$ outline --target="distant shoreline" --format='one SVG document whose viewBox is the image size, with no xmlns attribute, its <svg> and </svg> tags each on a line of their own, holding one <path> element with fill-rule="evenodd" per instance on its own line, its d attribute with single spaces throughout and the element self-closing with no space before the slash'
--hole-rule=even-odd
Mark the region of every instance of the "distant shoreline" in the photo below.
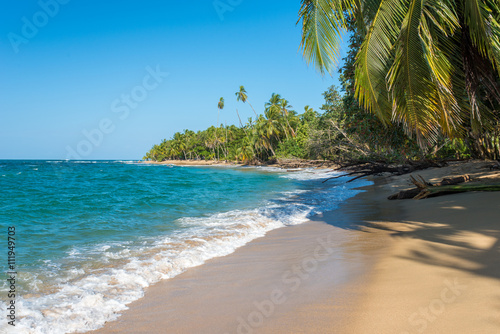
<svg viewBox="0 0 500 334">
<path fill-rule="evenodd" d="M 159 165 L 165 165 L 188 166 L 206 166 L 223 165 L 225 166 L 230 165 L 239 166 L 244 164 L 233 162 L 220 161 L 212 160 L 166 160 L 161 162 L 153 161 L 141 161 L 140 163 L 146 164 Z"/>
<path fill-rule="evenodd" d="M 285 169 L 304 168 L 322 168 L 335 169 L 340 168 L 340 165 L 332 161 L 322 160 L 312 160 L 290 159 L 280 159 L 274 162 L 257 164 L 253 163 L 245 163 L 233 161 L 200 160 L 166 160 L 161 162 L 151 161 L 142 161 L 139 163 L 158 165 L 192 166 L 261 166 L 281 168 Z"/>
</svg>

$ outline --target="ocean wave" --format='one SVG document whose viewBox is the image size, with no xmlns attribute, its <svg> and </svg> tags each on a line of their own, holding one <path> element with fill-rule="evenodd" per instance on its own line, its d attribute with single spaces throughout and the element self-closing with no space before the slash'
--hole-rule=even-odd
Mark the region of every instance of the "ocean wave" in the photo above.
<svg viewBox="0 0 500 334">
<path fill-rule="evenodd" d="M 78 164 L 94 164 L 99 162 L 97 161 L 89 161 L 86 160 L 82 161 L 69 161 L 67 162 Z"/>
<path fill-rule="evenodd" d="M 342 175 L 346 173 L 325 169 L 325 170 L 310 168 L 303 169 L 298 169 L 288 173 L 280 177 L 289 179 L 298 180 L 321 180 Z"/>
</svg>

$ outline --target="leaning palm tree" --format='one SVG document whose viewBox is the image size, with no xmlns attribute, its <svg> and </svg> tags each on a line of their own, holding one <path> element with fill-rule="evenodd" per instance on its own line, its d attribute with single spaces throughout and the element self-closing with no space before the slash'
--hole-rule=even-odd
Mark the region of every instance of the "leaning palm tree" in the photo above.
<svg viewBox="0 0 500 334">
<path fill-rule="evenodd" d="M 244 103 L 248 103 L 257 118 L 258 118 L 258 116 L 255 111 L 253 107 L 248 100 L 248 96 L 244 86 L 240 86 L 240 90 L 237 92 L 235 94 L 237 98 L 237 101 L 241 101 Z"/>
<path fill-rule="evenodd" d="M 487 129 L 494 109 L 500 102 L 500 0 L 303 0 L 299 15 L 302 22 L 302 45 L 305 58 L 316 65 L 322 74 L 332 72 L 339 57 L 339 42 L 349 20 L 354 20 L 364 39 L 356 60 L 355 83 L 355 96 L 365 109 L 375 113 L 384 123 L 393 122 L 401 124 L 409 134 L 415 134 L 421 146 L 436 141 L 440 132 L 451 137 L 463 135 L 468 127 L 477 132 Z"/>
</svg>

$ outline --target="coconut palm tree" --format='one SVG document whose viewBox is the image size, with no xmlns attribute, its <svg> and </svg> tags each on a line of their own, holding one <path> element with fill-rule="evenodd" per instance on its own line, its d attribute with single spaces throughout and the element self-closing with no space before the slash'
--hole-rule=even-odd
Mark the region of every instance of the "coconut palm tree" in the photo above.
<svg viewBox="0 0 500 334">
<path fill-rule="evenodd" d="M 280 94 L 272 93 L 272 95 L 269 101 L 265 103 L 265 115 L 267 119 L 270 119 L 279 120 L 281 115 L 281 111 L 280 107 L 281 101 L 282 99 Z"/>
<path fill-rule="evenodd" d="M 204 139 L 204 144 L 212 153 L 210 158 L 211 158 L 215 159 L 217 154 L 216 153 L 217 142 L 218 142 L 216 133 L 217 129 L 216 128 L 212 126 L 206 130 L 206 136 Z"/>
<path fill-rule="evenodd" d="M 187 152 L 186 154 L 187 146 L 184 137 L 180 132 L 176 132 L 173 137 L 173 142 L 172 146 L 173 150 L 179 154 L 179 156 L 181 152 L 185 160 L 187 160 Z"/>
<path fill-rule="evenodd" d="M 224 99 L 225 98 L 221 97 L 218 103 L 218 109 L 220 110 L 224 109 L 225 103 Z"/>
<path fill-rule="evenodd" d="M 248 103 L 251 108 L 253 111 L 257 119 L 258 117 L 258 116 L 253 107 L 248 100 L 248 96 L 244 86 L 240 86 L 240 90 L 237 92 L 235 94 L 237 98 L 237 101 L 241 101 L 244 103 Z"/>
<path fill-rule="evenodd" d="M 281 134 L 280 128 L 281 128 L 279 120 L 273 117 L 264 117 L 261 115 L 257 120 L 253 129 L 256 137 L 255 144 L 257 149 L 261 149 L 270 150 L 273 156 L 277 156 L 274 147 L 277 142 L 281 142 L 280 138 Z"/>
<path fill-rule="evenodd" d="M 302 46 L 306 60 L 315 64 L 321 73 L 332 73 L 339 56 L 340 37 L 347 28 L 348 19 L 355 20 L 359 32 L 365 37 L 357 57 L 355 77 L 356 97 L 365 109 L 375 113 L 384 123 L 393 122 L 401 124 L 409 134 L 415 134 L 421 146 L 436 141 L 440 132 L 451 137 L 464 135 L 466 127 L 470 127 L 476 132 L 487 129 L 495 105 L 500 104 L 500 0 L 302 0 L 299 16 L 302 21 Z"/>
<path fill-rule="evenodd" d="M 241 144 L 237 147 L 236 152 L 236 156 L 237 160 L 244 161 L 248 161 L 252 160 L 255 156 L 254 144 L 252 142 L 251 138 L 247 136 L 246 135 L 243 139 Z"/>
<path fill-rule="evenodd" d="M 219 146 L 218 131 L 219 125 L 220 127 L 219 120 L 220 112 L 223 108 L 224 109 L 225 104 L 224 99 L 225 98 L 221 97 L 218 103 L 218 112 L 216 130 L 216 140 L 218 144 L 217 145 L 217 161 L 219 161 Z"/>
<path fill-rule="evenodd" d="M 290 118 L 294 117 L 295 112 L 294 112 L 289 109 L 293 107 L 289 104 L 289 101 L 283 98 L 280 102 L 280 109 L 283 117 L 288 127 L 287 131 L 287 133 L 289 129 L 293 138 L 294 137 L 296 136 L 295 130 L 293 128 L 290 123 Z"/>
<path fill-rule="evenodd" d="M 289 109 L 292 107 L 286 99 L 282 98 L 280 94 L 273 93 L 269 101 L 265 105 L 266 110 L 265 114 L 268 119 L 274 119 L 278 121 L 282 124 L 283 131 L 287 139 L 289 138 L 289 133 L 291 133 L 292 137 L 295 137 L 295 131 L 291 126 L 289 120 Z"/>
<path fill-rule="evenodd" d="M 282 99 L 280 94 L 274 93 L 272 93 L 272 95 L 269 101 L 265 103 L 265 107 L 266 109 L 270 109 L 274 108 L 278 109 Z"/>
</svg>

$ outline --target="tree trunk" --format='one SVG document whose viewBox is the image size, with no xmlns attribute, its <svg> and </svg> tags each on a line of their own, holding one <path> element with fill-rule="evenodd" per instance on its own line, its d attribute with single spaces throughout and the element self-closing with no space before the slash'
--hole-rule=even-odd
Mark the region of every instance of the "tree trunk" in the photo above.
<svg viewBox="0 0 500 334">
<path fill-rule="evenodd" d="M 257 119 L 258 117 L 258 116 L 253 107 L 249 101 L 248 99 L 246 100 L 253 111 L 256 117 Z"/>
</svg>

